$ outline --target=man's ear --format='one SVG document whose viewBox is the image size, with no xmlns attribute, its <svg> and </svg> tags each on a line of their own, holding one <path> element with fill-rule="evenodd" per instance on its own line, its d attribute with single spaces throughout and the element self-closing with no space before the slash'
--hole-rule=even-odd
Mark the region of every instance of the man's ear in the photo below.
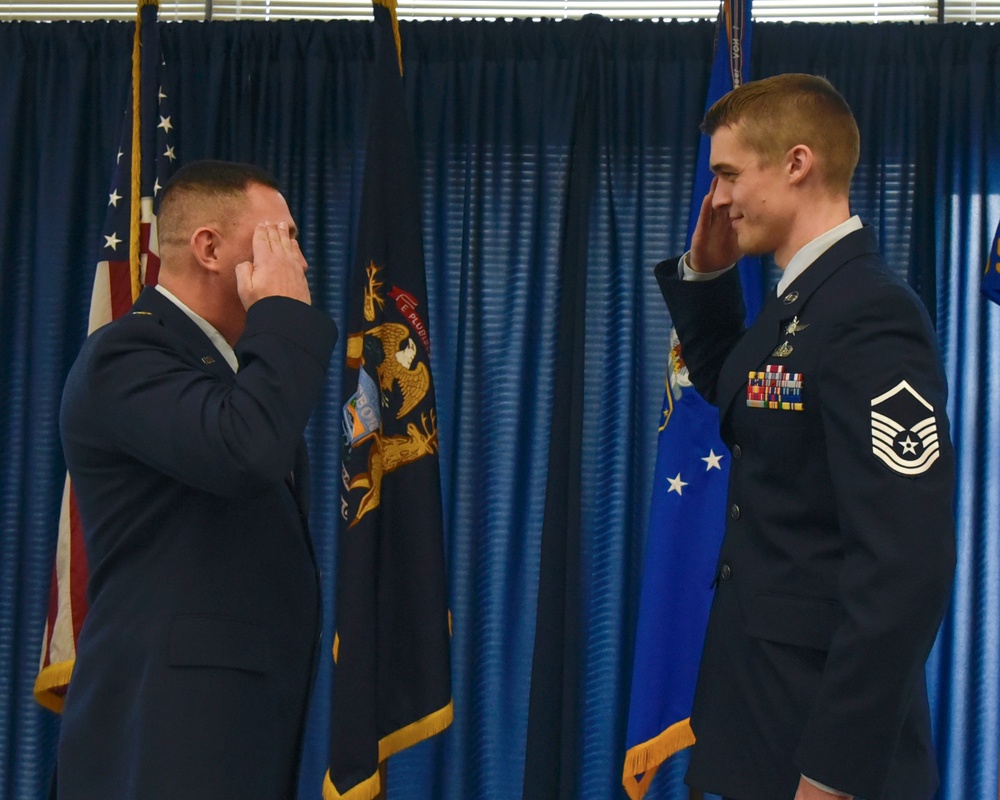
<svg viewBox="0 0 1000 800">
<path fill-rule="evenodd" d="M 220 243 L 220 234 L 215 228 L 204 226 L 197 229 L 192 235 L 190 241 L 190 249 L 195 258 L 204 269 L 211 272 L 218 272 L 219 266 L 218 248 Z"/>
<path fill-rule="evenodd" d="M 785 167 L 790 186 L 800 184 L 816 167 L 814 154 L 810 147 L 799 143 L 788 150 L 785 156 Z"/>
</svg>

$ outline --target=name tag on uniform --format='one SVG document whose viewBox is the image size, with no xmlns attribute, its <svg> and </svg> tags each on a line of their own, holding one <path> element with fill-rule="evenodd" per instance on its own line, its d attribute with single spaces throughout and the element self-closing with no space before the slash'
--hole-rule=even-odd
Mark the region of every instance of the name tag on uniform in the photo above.
<svg viewBox="0 0 1000 800">
<path fill-rule="evenodd" d="M 747 407 L 795 411 L 803 411 L 802 394 L 803 378 L 802 373 L 787 372 L 784 366 L 766 365 L 763 371 L 751 371 L 748 376 Z"/>
</svg>

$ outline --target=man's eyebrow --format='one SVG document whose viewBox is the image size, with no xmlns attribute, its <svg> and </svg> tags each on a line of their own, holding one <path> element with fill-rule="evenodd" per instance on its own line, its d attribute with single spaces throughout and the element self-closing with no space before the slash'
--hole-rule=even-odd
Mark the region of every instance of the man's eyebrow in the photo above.
<svg viewBox="0 0 1000 800">
<path fill-rule="evenodd" d="M 717 162 L 710 165 L 710 168 L 713 173 L 717 174 L 721 172 L 733 172 L 737 171 L 734 166 L 726 162 Z"/>
</svg>

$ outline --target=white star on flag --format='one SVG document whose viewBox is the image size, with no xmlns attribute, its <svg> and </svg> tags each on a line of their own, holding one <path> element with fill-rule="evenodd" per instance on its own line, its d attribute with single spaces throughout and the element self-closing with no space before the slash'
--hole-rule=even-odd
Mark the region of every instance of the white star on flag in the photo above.
<svg viewBox="0 0 1000 800">
<path fill-rule="evenodd" d="M 707 464 L 706 468 L 706 472 L 714 468 L 721 471 L 721 467 L 720 463 L 723 456 L 714 454 L 714 449 L 711 449 L 708 457 L 700 458 Z"/>
<path fill-rule="evenodd" d="M 117 193 L 117 189 L 115 189 L 109 197 L 109 205 L 117 207 L 118 200 L 122 199 L 122 196 Z"/>
<path fill-rule="evenodd" d="M 167 117 L 160 116 L 160 122 L 157 126 L 157 128 L 163 128 L 164 132 L 168 132 L 172 129 L 171 119 L 169 116 Z"/>
<path fill-rule="evenodd" d="M 172 161 L 176 159 L 176 156 L 173 145 L 167 147 L 164 153 L 165 157 Z"/>
<path fill-rule="evenodd" d="M 122 240 L 118 239 L 117 235 L 113 232 L 110 236 L 105 235 L 106 242 L 105 246 L 113 250 L 116 250 L 117 246 Z"/>
<path fill-rule="evenodd" d="M 668 478 L 668 482 L 670 483 L 670 487 L 667 493 L 676 491 L 677 495 L 682 495 L 682 488 L 688 485 L 688 483 L 681 480 L 681 475 L 679 472 L 674 479 Z"/>
</svg>

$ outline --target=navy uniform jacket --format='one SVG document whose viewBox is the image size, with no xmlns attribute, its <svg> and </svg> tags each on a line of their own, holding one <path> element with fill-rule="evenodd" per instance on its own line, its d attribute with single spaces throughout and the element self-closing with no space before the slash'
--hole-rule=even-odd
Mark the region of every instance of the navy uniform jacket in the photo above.
<svg viewBox="0 0 1000 800">
<path fill-rule="evenodd" d="M 130 313 L 90 335 L 68 376 L 60 412 L 63 446 L 84 530 L 89 570 L 89 604 L 62 719 L 58 758 L 58 796 L 67 800 L 131 798 L 230 798 L 270 800 L 294 797 L 301 739 L 320 626 L 320 599 L 317 572 L 306 523 L 307 497 L 303 430 L 320 397 L 337 331 L 332 321 L 316 309 L 286 297 L 264 298 L 249 308 L 245 332 L 235 346 L 241 369 L 235 374 L 205 334 L 165 296 L 146 288 Z"/>
<path fill-rule="evenodd" d="M 683 356 L 697 391 L 720 409 L 721 434 L 732 455 L 726 527 L 692 714 L 696 739 L 686 780 L 691 785 L 742 800 L 792 800 L 800 774 L 865 800 L 927 800 L 939 782 L 930 737 L 924 667 L 949 598 L 955 558 L 952 507 L 955 464 L 946 414 L 946 386 L 930 321 L 918 297 L 885 266 L 869 227 L 839 240 L 796 279 L 781 297 L 770 297 L 753 327 L 744 331 L 741 292 L 736 269 L 707 283 L 678 280 L 676 259 L 658 264 L 656 274 L 681 342 Z"/>
</svg>

